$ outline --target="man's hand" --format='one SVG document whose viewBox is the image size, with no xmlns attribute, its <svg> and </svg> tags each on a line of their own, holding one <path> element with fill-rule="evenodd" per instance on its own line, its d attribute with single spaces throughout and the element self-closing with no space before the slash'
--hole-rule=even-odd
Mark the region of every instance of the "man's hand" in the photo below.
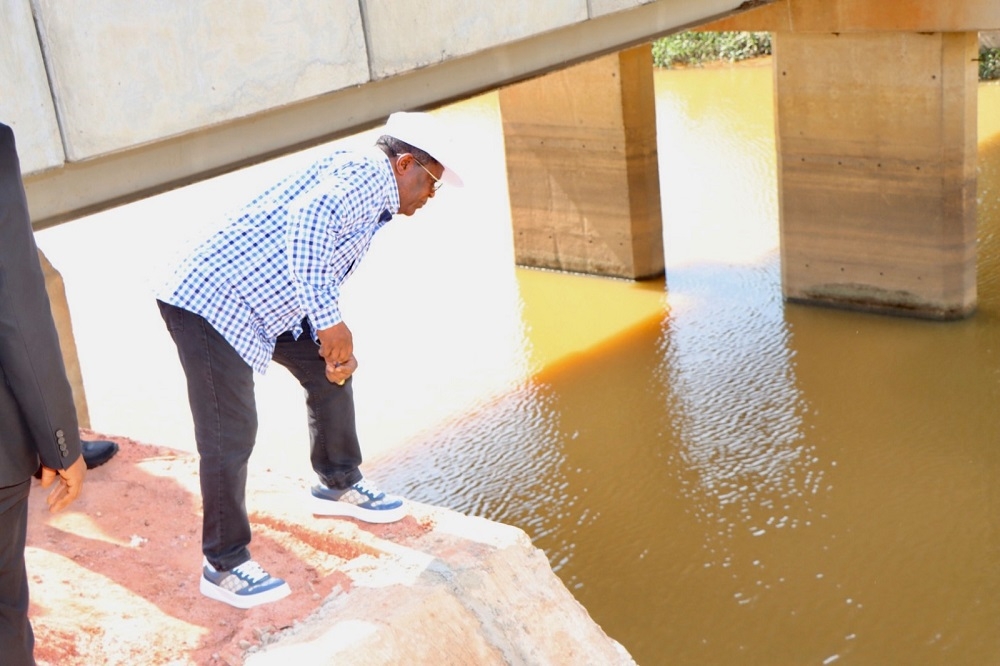
<svg viewBox="0 0 1000 666">
<path fill-rule="evenodd" d="M 319 353 L 326 361 L 328 365 L 336 366 L 348 363 L 353 357 L 353 337 L 349 329 L 343 321 L 333 326 L 316 332 L 320 345 Z"/>
<path fill-rule="evenodd" d="M 347 363 L 337 364 L 332 364 L 327 362 L 325 374 L 328 381 L 343 386 L 346 381 L 354 372 L 358 366 L 357 361 L 353 353 Z"/>
<path fill-rule="evenodd" d="M 80 494 L 84 478 L 86 474 L 86 462 L 81 454 L 69 468 L 57 470 L 43 466 L 42 471 L 41 486 L 47 488 L 58 478 L 57 486 L 48 494 L 47 503 L 51 512 L 58 512 L 69 506 Z"/>
</svg>

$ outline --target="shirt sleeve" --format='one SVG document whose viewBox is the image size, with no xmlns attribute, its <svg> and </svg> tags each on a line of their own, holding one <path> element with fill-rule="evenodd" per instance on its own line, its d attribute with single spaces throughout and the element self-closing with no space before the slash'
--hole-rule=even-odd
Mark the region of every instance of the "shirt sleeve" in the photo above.
<svg viewBox="0 0 1000 666">
<path fill-rule="evenodd" d="M 290 277 L 294 284 L 299 305 L 316 330 L 326 329 L 343 321 L 339 305 L 341 286 L 366 253 L 373 234 L 384 222 L 382 215 L 392 203 L 386 199 L 395 193 L 393 179 L 382 160 L 360 159 L 343 165 L 335 176 L 313 190 L 299 203 L 288 208 L 288 226 L 286 236 L 286 248 Z"/>
<path fill-rule="evenodd" d="M 340 288 L 343 277 L 350 265 L 346 257 L 337 252 L 339 237 L 344 227 L 348 213 L 341 199 L 333 193 L 326 193 L 312 198 L 295 211 L 291 211 L 287 239 L 288 261 L 292 279 L 296 287 L 296 295 L 303 310 L 309 317 L 316 330 L 328 328 L 342 322 L 342 317 L 339 306 Z"/>
</svg>

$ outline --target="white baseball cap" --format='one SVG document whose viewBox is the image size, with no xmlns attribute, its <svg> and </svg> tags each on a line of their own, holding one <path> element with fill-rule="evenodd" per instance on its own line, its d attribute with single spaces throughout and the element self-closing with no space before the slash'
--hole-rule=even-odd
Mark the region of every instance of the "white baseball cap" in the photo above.
<svg viewBox="0 0 1000 666">
<path fill-rule="evenodd" d="M 430 114 L 421 112 L 397 112 L 390 115 L 385 126 L 384 133 L 422 150 L 432 156 L 444 169 L 441 180 L 454 187 L 463 188 L 463 181 L 453 166 L 458 162 L 456 146 L 448 127 L 439 119 Z"/>
</svg>

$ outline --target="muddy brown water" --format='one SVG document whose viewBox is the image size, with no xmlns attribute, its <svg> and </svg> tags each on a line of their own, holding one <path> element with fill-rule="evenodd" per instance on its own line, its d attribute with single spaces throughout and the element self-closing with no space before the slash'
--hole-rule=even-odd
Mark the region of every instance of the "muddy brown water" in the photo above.
<svg viewBox="0 0 1000 666">
<path fill-rule="evenodd" d="M 383 481 L 406 495 L 521 526 L 547 554 L 558 574 L 606 631 L 625 645 L 640 664 L 1000 664 L 1000 317 L 998 211 L 1000 156 L 1000 87 L 983 86 L 981 116 L 979 311 L 967 321 L 940 323 L 783 304 L 780 289 L 770 67 L 762 65 L 656 74 L 667 270 L 666 279 L 642 287 L 662 296 L 662 304 L 636 298 L 629 328 L 548 366 L 499 399 L 429 434 L 418 445 L 380 468 Z M 530 347 L 552 345 L 573 322 L 635 295 L 636 285 L 615 282 L 616 290 L 587 278 L 518 272 Z M 565 322 L 532 327 L 534 311 Z"/>
</svg>

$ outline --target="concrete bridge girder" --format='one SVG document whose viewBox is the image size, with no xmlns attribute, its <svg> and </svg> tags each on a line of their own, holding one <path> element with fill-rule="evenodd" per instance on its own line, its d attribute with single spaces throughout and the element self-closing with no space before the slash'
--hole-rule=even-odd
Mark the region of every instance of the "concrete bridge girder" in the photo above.
<svg viewBox="0 0 1000 666">
<path fill-rule="evenodd" d="M 69 4 L 55 0 L 8 0 L 0 4 L 0 22 L 7 38 L 0 41 L 0 115 L 14 129 L 25 157 L 26 189 L 33 222 L 40 228 L 376 126 L 393 111 L 434 106 L 645 42 L 663 34 L 737 11 L 742 0 L 513 0 L 502 3 L 457 3 L 446 0 L 364 0 L 324 4 L 310 0 L 224 0 L 180 6 L 172 0 L 80 0 Z"/>
<path fill-rule="evenodd" d="M 1000 29 L 1000 4 L 992 0 L 958 0 L 947 2 L 936 0 L 776 0 L 728 17 L 703 24 L 698 29 L 717 31 L 811 32 L 828 33 L 871 32 L 974 32 Z"/>
</svg>

